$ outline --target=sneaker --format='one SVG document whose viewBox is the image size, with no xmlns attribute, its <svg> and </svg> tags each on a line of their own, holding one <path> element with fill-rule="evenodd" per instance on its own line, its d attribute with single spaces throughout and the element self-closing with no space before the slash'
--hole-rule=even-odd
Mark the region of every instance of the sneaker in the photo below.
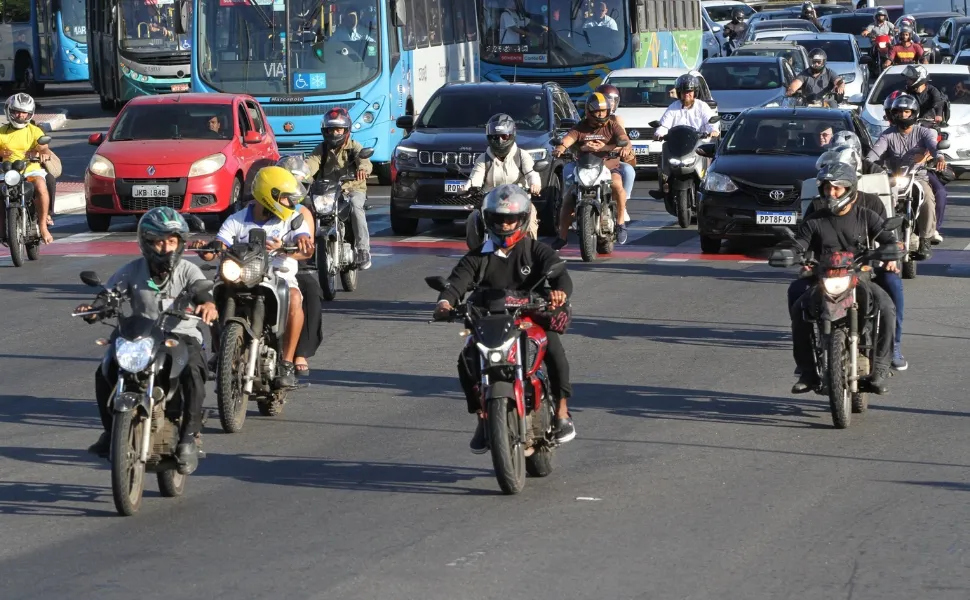
<svg viewBox="0 0 970 600">
<path fill-rule="evenodd" d="M 194 435 L 189 435 L 183 437 L 176 449 L 176 457 L 178 465 L 177 469 L 180 474 L 184 475 L 188 475 L 194 472 L 198 465 L 199 453 L 199 449 Z"/>
<path fill-rule="evenodd" d="M 887 369 L 883 368 L 878 370 L 868 379 L 868 386 L 871 392 L 878 395 L 882 395 L 888 392 L 888 376 Z"/>
<path fill-rule="evenodd" d="M 928 238 L 924 238 L 919 240 L 919 245 L 914 258 L 919 261 L 927 260 L 932 257 L 931 243 Z"/>
<path fill-rule="evenodd" d="M 942 243 L 944 238 L 937 230 L 930 236 L 930 240 L 933 245 L 937 245 Z"/>
<path fill-rule="evenodd" d="M 560 238 L 555 239 L 551 245 L 552 248 L 557 251 L 565 247 L 568 243 L 566 239 Z"/>
<path fill-rule="evenodd" d="M 361 270 L 366 270 L 372 266 L 371 257 L 368 249 L 358 249 L 356 258 L 358 266 Z"/>
<path fill-rule="evenodd" d="M 469 445 L 471 450 L 475 454 L 482 454 L 487 452 L 489 450 L 486 439 L 485 430 L 484 419 L 479 417 L 477 426 Z"/>
<path fill-rule="evenodd" d="M 894 350 L 893 357 L 891 365 L 893 370 L 900 371 L 905 371 L 908 367 L 908 363 L 902 354 L 900 349 L 897 346 Z"/>
<path fill-rule="evenodd" d="M 102 458 L 108 458 L 110 454 L 110 434 L 107 432 L 102 432 L 98 440 L 88 448 L 88 452 L 96 455 Z"/>
<path fill-rule="evenodd" d="M 802 373 L 799 378 L 793 386 L 791 390 L 791 394 L 800 394 L 807 393 L 814 390 L 818 384 L 817 376 L 813 373 Z"/>
<path fill-rule="evenodd" d="M 557 417 L 556 422 L 556 426 L 555 441 L 561 444 L 573 440 L 576 436 L 576 430 L 572 419 L 570 418 L 562 419 Z"/>
<path fill-rule="evenodd" d="M 626 226 L 619 226 L 617 234 L 617 242 L 621 245 L 625 245 L 628 240 L 628 232 Z"/>
</svg>

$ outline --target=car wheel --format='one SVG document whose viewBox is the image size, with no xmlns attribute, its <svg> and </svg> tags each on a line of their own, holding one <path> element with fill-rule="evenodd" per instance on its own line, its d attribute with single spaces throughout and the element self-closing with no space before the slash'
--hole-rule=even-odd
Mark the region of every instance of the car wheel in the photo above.
<svg viewBox="0 0 970 600">
<path fill-rule="evenodd" d="M 400 214 L 400 209 L 396 209 L 393 199 L 390 206 L 390 218 L 391 228 L 394 234 L 399 235 L 414 235 L 418 227 L 418 219 L 414 218 L 410 218 Z"/>
<path fill-rule="evenodd" d="M 86 215 L 86 219 L 89 230 L 93 232 L 106 232 L 109 230 L 112 218 L 111 215 L 96 214 L 88 213 Z"/>
<path fill-rule="evenodd" d="M 720 254 L 722 244 L 720 239 L 701 235 L 700 238 L 700 245 L 703 254 Z"/>
</svg>

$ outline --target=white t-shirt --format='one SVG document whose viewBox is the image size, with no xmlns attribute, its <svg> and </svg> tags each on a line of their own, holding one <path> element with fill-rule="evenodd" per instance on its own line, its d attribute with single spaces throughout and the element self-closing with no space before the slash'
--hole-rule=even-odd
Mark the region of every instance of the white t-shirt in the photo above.
<svg viewBox="0 0 970 600">
<path fill-rule="evenodd" d="M 618 27 L 616 22 L 611 16 L 606 16 L 601 19 L 596 19 L 589 21 L 584 24 L 584 28 L 605 27 L 614 31 L 618 31 Z"/>
<path fill-rule="evenodd" d="M 232 246 L 234 242 L 247 242 L 251 230 L 261 228 L 265 230 L 267 240 L 274 238 L 279 239 L 287 246 L 295 245 L 297 238 L 310 235 L 309 225 L 305 222 L 296 230 L 291 230 L 290 223 L 301 213 L 295 210 L 291 217 L 284 222 L 274 216 L 268 221 L 261 224 L 254 221 L 252 204 L 248 208 L 238 211 L 225 220 L 219 231 L 216 239 L 227 246 Z M 274 257 L 272 265 L 275 270 L 282 271 L 281 275 L 290 278 L 295 277 L 298 269 L 298 263 L 294 258 L 282 253 Z"/>
<path fill-rule="evenodd" d="M 680 100 L 676 100 L 667 108 L 660 121 L 660 125 L 655 133 L 655 137 L 664 136 L 670 128 L 680 125 L 687 125 L 704 134 L 708 134 L 719 129 L 719 124 L 711 124 L 707 121 L 717 113 L 706 102 L 696 99 L 690 109 L 684 108 Z"/>
<path fill-rule="evenodd" d="M 516 45 L 521 44 L 521 38 L 520 34 L 512 30 L 512 28 L 520 28 L 523 26 L 520 19 L 514 15 L 511 11 L 506 10 L 501 13 L 500 20 L 500 38 L 499 43 L 502 45 Z"/>
</svg>

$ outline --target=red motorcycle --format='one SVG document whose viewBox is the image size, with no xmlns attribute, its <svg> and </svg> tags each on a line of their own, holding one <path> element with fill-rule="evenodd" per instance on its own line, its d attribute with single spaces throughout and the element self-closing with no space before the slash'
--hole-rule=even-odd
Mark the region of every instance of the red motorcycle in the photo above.
<svg viewBox="0 0 970 600">
<path fill-rule="evenodd" d="M 893 39 L 887 34 L 882 34 L 874 37 L 872 45 L 873 65 L 874 75 L 878 77 L 884 69 L 884 64 L 889 58 L 890 52 L 893 46 Z"/>
<path fill-rule="evenodd" d="M 468 364 L 469 371 L 481 376 L 477 389 L 485 421 L 486 437 L 499 486 L 505 494 L 517 494 L 524 488 L 526 473 L 535 477 L 545 477 L 553 471 L 553 452 L 558 444 L 555 440 L 555 400 L 544 364 L 547 341 L 546 332 L 534 319 L 535 314 L 547 310 L 547 300 L 533 292 L 512 292 L 489 288 L 480 288 L 471 293 L 467 301 L 452 310 L 448 321 L 462 319 L 467 327 L 461 333 L 466 345 L 465 360 L 477 360 L 478 365 Z M 442 276 L 425 278 L 427 285 L 440 292 L 450 285 Z M 565 267 L 565 262 L 557 264 L 536 286 L 558 276 Z"/>
</svg>

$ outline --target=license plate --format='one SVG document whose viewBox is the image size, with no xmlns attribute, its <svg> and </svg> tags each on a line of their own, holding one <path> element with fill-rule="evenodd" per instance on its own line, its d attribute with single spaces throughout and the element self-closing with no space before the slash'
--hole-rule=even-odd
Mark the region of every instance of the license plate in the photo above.
<svg viewBox="0 0 970 600">
<path fill-rule="evenodd" d="M 756 214 L 756 223 L 760 225 L 795 225 L 797 222 L 797 213 L 793 212 L 762 212 L 758 211 Z"/>
<path fill-rule="evenodd" d="M 460 180 L 447 180 L 444 185 L 445 185 L 444 190 L 446 194 L 457 194 L 463 192 L 468 184 L 468 181 Z"/>
<path fill-rule="evenodd" d="M 635 146 L 634 149 L 634 154 L 638 156 L 647 155 L 650 153 L 649 148 L 650 147 L 640 146 Z"/>
<path fill-rule="evenodd" d="M 189 84 L 174 84 L 170 87 L 172 92 L 189 92 Z"/>
<path fill-rule="evenodd" d="M 169 185 L 135 185 L 132 189 L 132 196 L 136 198 L 161 198 L 168 197 L 169 193 Z"/>
</svg>

